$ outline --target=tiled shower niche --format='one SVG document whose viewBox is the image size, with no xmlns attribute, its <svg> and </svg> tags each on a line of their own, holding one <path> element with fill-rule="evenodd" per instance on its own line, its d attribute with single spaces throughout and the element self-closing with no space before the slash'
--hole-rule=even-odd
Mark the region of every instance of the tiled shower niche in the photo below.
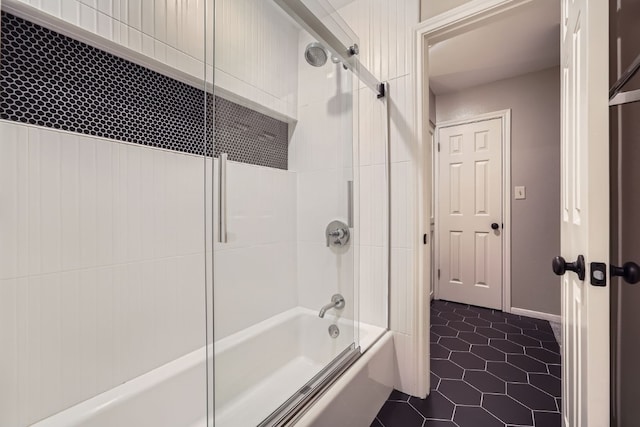
<svg viewBox="0 0 640 427">
<path fill-rule="evenodd" d="M 3 11 L 1 18 L 0 118 L 7 120 L 199 155 L 211 155 L 212 149 L 209 138 L 215 128 L 215 156 L 222 152 L 229 153 L 229 160 L 287 170 L 288 160 L 288 124 L 220 97 L 213 97 L 204 91 Z M 212 105 L 215 107 L 215 127 L 214 122 Z"/>
</svg>

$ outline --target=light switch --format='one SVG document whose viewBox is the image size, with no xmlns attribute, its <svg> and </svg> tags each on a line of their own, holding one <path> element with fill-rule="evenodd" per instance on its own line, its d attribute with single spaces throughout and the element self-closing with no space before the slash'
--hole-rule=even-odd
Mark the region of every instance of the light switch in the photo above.
<svg viewBox="0 0 640 427">
<path fill-rule="evenodd" d="M 516 186 L 515 189 L 515 199 L 518 200 L 526 199 L 526 191 L 525 186 Z"/>
</svg>

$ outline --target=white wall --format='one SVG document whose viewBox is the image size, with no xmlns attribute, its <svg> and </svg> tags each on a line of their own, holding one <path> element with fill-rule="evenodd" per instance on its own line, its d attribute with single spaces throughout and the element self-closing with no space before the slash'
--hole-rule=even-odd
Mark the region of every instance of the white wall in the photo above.
<svg viewBox="0 0 640 427">
<path fill-rule="evenodd" d="M 306 62 L 303 53 L 308 43 L 315 41 L 306 31 L 300 31 L 298 47 L 298 121 L 289 146 L 289 168 L 297 173 L 297 279 L 299 305 L 316 310 L 331 301 L 332 294 L 339 293 L 345 297 L 347 305 L 341 315 L 353 318 L 355 304 L 354 291 L 354 251 L 355 239 L 351 238 L 347 248 L 326 247 L 325 228 L 333 219 L 347 223 L 347 181 L 352 180 L 353 120 L 353 74 L 328 60 L 323 67 L 313 67 Z"/>
<path fill-rule="evenodd" d="M 223 244 L 215 243 L 214 266 L 215 339 L 222 338 L 298 305 L 298 295 L 296 285 L 297 256 L 296 201 L 297 182 L 295 172 L 228 161 L 227 169 L 228 243 Z M 216 203 L 218 199 L 216 188 L 213 193 Z M 215 172 L 217 176 L 217 158 Z M 217 219 L 217 203 L 215 210 Z M 215 235 L 217 243 L 217 229 Z"/>
<path fill-rule="evenodd" d="M 30 126 L 0 121 L 0 200 L 4 201 L 0 217 L 0 284 L 1 340 L 6 351 L 0 352 L 0 366 L 4 367 L 0 389 L 0 425 L 27 425 L 124 382 L 204 345 L 205 310 L 205 219 L 204 158 L 197 156 Z M 296 178 L 293 172 L 229 162 L 228 173 L 229 203 L 229 245 L 216 246 L 216 338 L 220 338 L 297 305 L 296 278 L 296 216 Z"/>
<path fill-rule="evenodd" d="M 427 379 L 418 377 L 416 365 L 419 349 L 416 344 L 418 331 L 417 314 L 414 309 L 415 293 L 418 286 L 417 279 L 418 247 L 420 236 L 417 220 L 417 141 L 415 131 L 415 98 L 413 86 L 413 28 L 419 21 L 419 0 L 357 0 L 340 9 L 340 14 L 360 37 L 360 59 L 380 80 L 389 81 L 391 169 L 391 263 L 390 328 L 394 331 L 394 335 L 399 374 L 396 389 L 418 396 L 419 384 Z M 367 278 L 379 274 L 375 263 L 380 257 L 379 235 L 383 235 L 386 224 L 377 217 L 382 201 L 378 193 L 384 191 L 380 186 L 384 159 L 384 145 L 383 114 L 373 102 L 371 113 L 360 113 L 361 137 L 360 149 L 362 222 L 361 290 L 367 290 Z M 367 225 L 367 215 L 371 215 L 371 229 Z M 368 97 L 361 92 L 361 103 Z M 373 290 L 381 284 L 371 284 Z M 368 295 L 361 295 L 364 302 Z M 370 206 L 371 214 L 365 212 Z"/>
<path fill-rule="evenodd" d="M 360 251 L 359 274 L 360 321 L 382 327 L 388 327 L 388 303 L 389 299 L 388 274 L 388 211 L 387 174 L 385 163 L 385 131 L 386 109 L 385 104 L 376 98 L 376 94 L 368 88 L 360 88 L 359 93 L 359 201 Z"/>
<path fill-rule="evenodd" d="M 420 20 L 421 21 L 431 18 L 468 2 L 472 0 L 420 0 L 421 3 Z"/>
<path fill-rule="evenodd" d="M 147 56 L 153 58 L 174 68 L 200 78 L 204 77 L 204 62 L 205 18 L 212 21 L 213 9 L 204 7 L 206 0 L 179 1 L 175 0 L 19 0 L 60 19 Z"/>
<path fill-rule="evenodd" d="M 27 425 L 126 381 L 204 345 L 204 259 L 203 248 L 204 216 L 203 159 L 195 156 L 41 128 L 0 121 L 0 198 L 2 205 L 0 220 L 0 310 L 3 314 L 0 335 L 4 349 L 0 354 L 2 370 L 0 385 L 0 425 Z"/>
<path fill-rule="evenodd" d="M 204 251 L 204 159 L 200 157 L 50 130 L 1 122 L 2 200 L 12 200 L 18 208 L 6 211 L 0 229 L 3 239 L 0 272 L 3 320 L 0 336 L 16 352 L 2 352 L 2 366 L 15 370 L 0 387 L 0 425 L 26 425 L 108 389 L 204 345 L 205 256 Z M 216 247 L 216 298 L 226 303 L 216 306 L 216 333 L 219 338 L 297 305 L 296 278 L 296 177 L 290 172 L 229 162 L 229 245 Z M 204 1 L 184 2 L 180 1 L 31 1 L 30 5 L 194 76 L 203 78 Z M 235 59 L 220 49 L 220 75 L 231 74 L 239 78 L 219 80 L 250 103 L 270 109 L 275 115 L 295 116 L 297 72 L 290 71 L 291 57 L 297 61 L 297 29 L 290 41 L 292 24 L 259 1 L 231 2 L 217 1 L 234 20 L 219 25 L 222 40 L 236 40 L 244 49 L 237 49 Z M 239 29 L 237 18 L 250 14 L 255 31 L 248 38 L 245 25 Z M 265 39 L 282 49 L 258 51 Z"/>
<path fill-rule="evenodd" d="M 511 175 L 512 186 L 526 186 L 526 200 L 515 200 L 511 189 L 511 270 L 511 303 L 512 307 L 560 316 L 561 307 L 560 292 L 557 280 L 550 267 L 550 261 L 560 250 L 560 224 L 557 219 L 560 206 L 560 73 L 558 66 L 548 69 L 436 97 L 437 107 L 436 113 L 438 122 L 465 118 L 480 114 L 507 109 L 512 109 L 511 162 Z"/>
<path fill-rule="evenodd" d="M 214 274 L 215 284 L 215 339 L 222 338 L 297 305 L 299 299 L 297 289 L 298 230 L 296 226 L 298 202 L 297 176 L 294 172 L 229 162 L 228 173 L 228 244 L 215 244 Z M 215 83 L 218 93 L 237 102 L 295 124 L 298 104 L 298 61 L 302 54 L 298 47 L 299 28 L 273 3 L 260 0 L 215 0 Z"/>
<path fill-rule="evenodd" d="M 297 116 L 296 111 L 297 103 L 296 94 L 298 86 L 298 59 L 302 53 L 298 48 L 298 28 L 279 8 L 274 2 L 261 0 L 215 0 L 216 18 L 215 82 L 216 86 L 252 102 L 293 119 Z"/>
</svg>

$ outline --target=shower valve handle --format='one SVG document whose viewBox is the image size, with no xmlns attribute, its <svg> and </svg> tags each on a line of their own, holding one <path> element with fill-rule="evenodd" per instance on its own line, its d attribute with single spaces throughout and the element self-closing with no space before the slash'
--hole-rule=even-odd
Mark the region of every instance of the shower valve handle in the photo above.
<svg viewBox="0 0 640 427">
<path fill-rule="evenodd" d="M 344 237 L 345 233 L 344 229 L 334 229 L 336 230 L 329 231 L 327 234 L 327 239 L 326 246 L 329 247 L 331 243 L 331 237 L 335 241 L 342 239 Z"/>
<path fill-rule="evenodd" d="M 326 243 L 326 247 L 335 246 L 343 246 L 347 244 L 349 240 L 350 236 L 349 228 L 344 222 L 340 221 L 332 221 L 327 227 L 325 231 Z"/>
</svg>

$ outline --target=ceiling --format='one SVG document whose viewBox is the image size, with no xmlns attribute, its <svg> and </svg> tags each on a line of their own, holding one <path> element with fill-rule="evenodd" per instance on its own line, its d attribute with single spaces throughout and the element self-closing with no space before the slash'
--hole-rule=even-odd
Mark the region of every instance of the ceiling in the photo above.
<svg viewBox="0 0 640 427">
<path fill-rule="evenodd" d="M 430 46 L 429 65 L 430 88 L 437 95 L 460 90 L 556 66 L 560 64 L 560 0 L 533 0 L 491 23 Z"/>
</svg>

